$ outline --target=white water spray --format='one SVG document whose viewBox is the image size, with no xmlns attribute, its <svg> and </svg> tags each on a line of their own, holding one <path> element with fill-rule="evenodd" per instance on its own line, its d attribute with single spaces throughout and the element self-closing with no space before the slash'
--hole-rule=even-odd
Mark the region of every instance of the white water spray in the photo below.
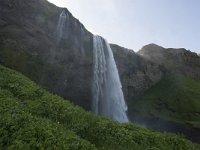
<svg viewBox="0 0 200 150">
<path fill-rule="evenodd" d="M 65 26 L 67 18 L 67 14 L 66 16 L 65 10 L 63 10 L 60 15 L 59 18 L 59 19 L 56 32 L 57 36 L 57 43 L 59 43 L 61 38 L 62 38 L 64 26 Z"/>
<path fill-rule="evenodd" d="M 93 98 L 93 111 L 98 115 L 104 116 L 113 120 L 121 122 L 128 122 L 128 118 L 126 114 L 127 108 L 127 106 L 125 102 L 121 84 L 119 77 L 118 72 L 115 61 L 113 55 L 112 50 L 109 45 L 102 37 L 98 36 L 94 36 L 93 39 L 94 62 L 94 72 L 92 92 Z"/>
</svg>

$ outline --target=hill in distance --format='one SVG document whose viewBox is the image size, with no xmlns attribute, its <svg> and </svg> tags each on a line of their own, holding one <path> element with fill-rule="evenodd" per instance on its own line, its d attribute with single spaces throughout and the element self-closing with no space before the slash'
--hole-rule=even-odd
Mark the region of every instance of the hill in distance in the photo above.
<svg viewBox="0 0 200 150">
<path fill-rule="evenodd" d="M 191 139 L 196 142 L 200 142 L 200 137 L 199 139 L 200 131 L 200 71 L 200 57 L 195 53 L 189 51 L 183 48 L 177 49 L 168 48 L 168 49 L 162 47 L 154 44 L 150 44 L 144 47 L 137 53 L 152 62 L 159 64 L 164 73 L 163 77 L 158 82 L 148 89 L 142 94 L 140 96 L 136 97 L 129 101 L 130 113 L 133 117 L 135 121 L 158 130 L 178 133 L 182 133 Z"/>
</svg>

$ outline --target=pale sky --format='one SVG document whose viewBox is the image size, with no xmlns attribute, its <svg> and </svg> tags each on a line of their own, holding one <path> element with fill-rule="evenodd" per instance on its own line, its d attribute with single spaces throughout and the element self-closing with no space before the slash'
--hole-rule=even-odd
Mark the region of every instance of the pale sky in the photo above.
<svg viewBox="0 0 200 150">
<path fill-rule="evenodd" d="M 127 48 L 133 49 L 134 51 L 138 51 L 141 47 L 150 43 L 154 43 L 164 47 L 171 48 L 185 48 L 195 52 L 200 53 L 200 0 L 48 0 L 60 7 L 65 7 L 72 13 L 74 17 L 80 20 L 88 30 L 95 34 L 98 34 L 102 36 L 107 39 L 110 43 L 114 43 Z"/>
</svg>

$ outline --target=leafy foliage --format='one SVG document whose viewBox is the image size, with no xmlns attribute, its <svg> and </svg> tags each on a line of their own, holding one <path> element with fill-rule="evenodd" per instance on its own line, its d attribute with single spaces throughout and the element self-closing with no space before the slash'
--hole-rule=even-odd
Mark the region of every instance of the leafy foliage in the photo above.
<svg viewBox="0 0 200 150">
<path fill-rule="evenodd" d="M 135 149 L 140 150 L 148 149 L 155 150 L 161 149 L 166 150 L 172 149 L 177 150 L 193 150 L 200 149 L 199 145 L 196 145 L 189 141 L 174 134 L 163 134 L 129 124 L 125 124 L 114 122 L 104 118 L 96 116 L 93 113 L 85 111 L 79 107 L 74 105 L 58 96 L 49 93 L 22 75 L 14 71 L 1 66 L 0 67 L 0 135 L 0 147 L 3 149 L 71 149 L 79 150 L 102 149 L 111 150 L 109 149 L 118 150 L 131 150 Z"/>
</svg>

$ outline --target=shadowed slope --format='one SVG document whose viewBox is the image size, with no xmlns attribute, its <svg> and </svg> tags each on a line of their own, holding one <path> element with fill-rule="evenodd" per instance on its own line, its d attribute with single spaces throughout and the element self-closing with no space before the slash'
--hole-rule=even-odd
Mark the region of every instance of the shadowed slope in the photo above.
<svg viewBox="0 0 200 150">
<path fill-rule="evenodd" d="M 0 66 L 0 115 L 2 119 L 0 121 L 1 126 L 0 135 L 1 133 L 0 142 L 1 148 L 47 148 L 54 149 L 58 148 L 75 149 L 99 149 L 145 149 L 149 148 L 169 149 L 198 149 L 197 145 L 192 144 L 191 142 L 175 135 L 167 134 L 162 134 L 128 124 L 121 124 L 96 116 L 92 113 L 86 112 L 82 109 L 73 105 L 59 97 L 51 94 L 37 86 L 27 78 L 9 69 Z"/>
</svg>

